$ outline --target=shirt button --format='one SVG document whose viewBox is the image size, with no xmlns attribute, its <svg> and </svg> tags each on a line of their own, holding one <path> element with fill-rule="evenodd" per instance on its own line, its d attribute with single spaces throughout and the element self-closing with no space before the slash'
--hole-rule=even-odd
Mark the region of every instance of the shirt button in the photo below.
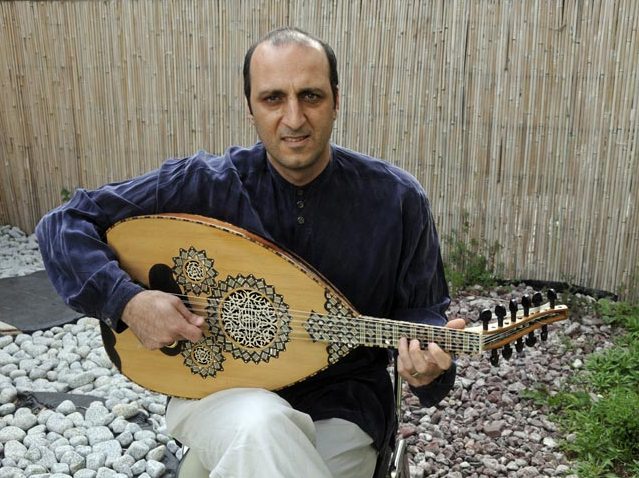
<svg viewBox="0 0 639 478">
<path fill-rule="evenodd" d="M 298 201 L 297 202 L 297 207 L 300 209 L 304 208 L 304 201 L 300 200 Z"/>
<path fill-rule="evenodd" d="M 302 189 L 298 189 L 297 191 L 297 195 L 300 196 L 301 196 L 305 193 L 304 192 Z"/>
<path fill-rule="evenodd" d="M 305 223 L 305 218 L 302 216 L 298 216 L 297 219 L 298 224 L 302 225 L 303 224 Z"/>
</svg>

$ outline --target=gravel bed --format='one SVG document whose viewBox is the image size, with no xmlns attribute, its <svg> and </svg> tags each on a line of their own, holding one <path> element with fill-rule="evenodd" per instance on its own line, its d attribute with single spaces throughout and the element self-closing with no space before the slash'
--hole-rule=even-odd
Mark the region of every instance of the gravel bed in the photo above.
<svg viewBox="0 0 639 478">
<path fill-rule="evenodd" d="M 180 446 L 166 433 L 164 418 L 166 397 L 146 390 L 128 380 L 113 367 L 103 348 L 98 321 L 92 318 L 82 318 L 76 323 L 28 334 L 0 336 L 0 478 L 120 478 L 137 477 L 146 478 L 173 477 Z M 0 226 L 0 278 L 24 275 L 44 269 L 34 235 L 27 236 L 16 227 Z"/>
<path fill-rule="evenodd" d="M 145 390 L 129 381 L 115 370 L 103 349 L 97 319 L 83 318 L 76 323 L 34 333 L 0 337 L 0 478 L 36 477 L 41 478 L 155 478 L 172 476 L 179 447 L 166 433 L 164 417 L 166 397 Z M 407 440 L 411 477 L 481 478 L 486 477 L 571 477 L 571 463 L 559 449 L 559 443 L 572 437 L 562 436 L 544 410 L 522 396 L 521 391 L 544 386 L 552 393 L 570 387 L 570 379 L 584 364 L 585 358 L 593 352 L 611 345 L 611 329 L 595 317 L 574 317 L 551 325 L 549 339 L 492 367 L 487 357 L 458 357 L 459 375 L 455 389 L 439 406 L 426 409 L 405 389 L 400 434 Z M 43 268 L 35 239 L 12 226 L 0 226 L 0 278 L 27 274 Z M 480 311 L 533 291 L 522 285 L 486 291 L 478 289 L 455 298 L 450 309 L 450 317 L 478 317 Z M 54 400 L 62 393 L 74 394 L 74 400 Z"/>
<path fill-rule="evenodd" d="M 399 433 L 407 439 L 411 477 L 445 477 L 452 478 L 517 477 L 525 478 L 554 477 L 576 478 L 571 462 L 559 448 L 560 442 L 573 440 L 574 436 L 564 436 L 544 410 L 521 394 L 526 390 L 545 389 L 551 394 L 572 389 L 574 377 L 584 366 L 587 356 L 612 345 L 612 329 L 598 318 L 588 315 L 577 317 L 573 313 L 568 320 L 550 324 L 548 341 L 539 341 L 534 347 L 525 347 L 520 355 L 516 351 L 508 361 L 501 357 L 498 366 L 491 366 L 488 353 L 481 357 L 467 356 L 458 357 L 458 378 L 455 389 L 436 407 L 424 410 L 412 395 L 404 389 L 403 418 Z M 532 288 L 521 285 L 487 291 L 478 288 L 474 294 L 466 293 L 455 299 L 450 309 L 450 316 L 478 318 L 482 309 L 494 307 L 498 303 L 507 306 L 510 299 L 519 299 L 525 294 L 532 295 Z M 579 300 L 587 302 L 595 300 L 587 296 L 580 296 Z M 477 321 L 468 325 L 474 326 L 482 323 Z"/>
</svg>

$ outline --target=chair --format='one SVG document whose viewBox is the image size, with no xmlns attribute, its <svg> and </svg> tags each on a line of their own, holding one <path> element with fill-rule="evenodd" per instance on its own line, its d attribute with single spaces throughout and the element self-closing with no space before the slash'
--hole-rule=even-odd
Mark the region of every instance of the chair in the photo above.
<svg viewBox="0 0 639 478">
<path fill-rule="evenodd" d="M 405 439 L 397 437 L 396 429 L 390 436 L 386 447 L 383 447 L 379 454 L 373 478 L 410 478 L 408 458 L 406 454 L 407 443 Z M 396 356 L 390 372 L 393 378 L 395 397 L 395 411 L 397 419 L 397 423 L 400 423 L 402 418 L 402 379 L 397 372 L 396 361 Z"/>
<path fill-rule="evenodd" d="M 374 474 L 372 478 L 409 478 L 409 466 L 406 451 L 407 444 L 405 440 L 401 438 L 397 439 L 396 433 L 392 433 L 386 446 L 380 450 Z M 188 452 L 188 447 L 183 447 L 183 455 L 177 470 L 176 478 L 208 478 L 209 473 L 202 465 L 195 455 Z M 398 373 L 396 367 L 392 367 L 392 375 L 394 379 L 394 386 L 395 392 L 397 421 L 401 421 L 402 385 L 402 380 Z"/>
</svg>

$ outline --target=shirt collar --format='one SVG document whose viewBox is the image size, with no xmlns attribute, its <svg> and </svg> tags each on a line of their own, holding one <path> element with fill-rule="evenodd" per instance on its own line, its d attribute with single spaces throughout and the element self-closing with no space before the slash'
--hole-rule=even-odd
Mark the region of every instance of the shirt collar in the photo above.
<svg viewBox="0 0 639 478">
<path fill-rule="evenodd" d="M 264 160 L 271 175 L 280 188 L 287 190 L 298 191 L 302 191 L 305 193 L 309 193 L 316 190 L 329 179 L 335 168 L 335 147 L 331 143 L 330 148 L 331 157 L 328 163 L 324 169 L 315 179 L 303 186 L 296 186 L 285 179 L 272 165 L 268 159 L 266 154 L 266 150 L 262 145 L 264 157 Z"/>
</svg>

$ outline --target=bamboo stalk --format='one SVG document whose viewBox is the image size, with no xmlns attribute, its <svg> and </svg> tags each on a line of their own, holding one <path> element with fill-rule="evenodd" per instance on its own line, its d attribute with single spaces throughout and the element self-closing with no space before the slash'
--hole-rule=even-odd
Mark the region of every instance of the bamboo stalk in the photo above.
<svg viewBox="0 0 639 478">
<path fill-rule="evenodd" d="M 460 0 L 453 2 L 385 1 L 356 2 L 196 1 L 78 2 L 64 0 L 53 2 L 0 1 L 0 89 L 0 220 L 31 230 L 42 213 L 59 203 L 61 188 L 94 187 L 157 167 L 166 157 L 188 155 L 201 148 L 220 154 L 231 144 L 251 145 L 257 136 L 247 120 L 240 68 L 244 53 L 254 40 L 276 26 L 292 24 L 326 39 L 335 49 L 339 63 L 341 107 L 333 136 L 336 143 L 391 161 L 413 173 L 428 192 L 441 235 L 461 229 L 465 211 L 469 213 L 471 236 L 504 246 L 499 256 L 506 276 L 569 280 L 596 288 L 615 290 L 636 280 L 639 250 L 637 105 L 639 101 L 639 4 L 633 0 L 602 2 L 527 2 Z"/>
</svg>

